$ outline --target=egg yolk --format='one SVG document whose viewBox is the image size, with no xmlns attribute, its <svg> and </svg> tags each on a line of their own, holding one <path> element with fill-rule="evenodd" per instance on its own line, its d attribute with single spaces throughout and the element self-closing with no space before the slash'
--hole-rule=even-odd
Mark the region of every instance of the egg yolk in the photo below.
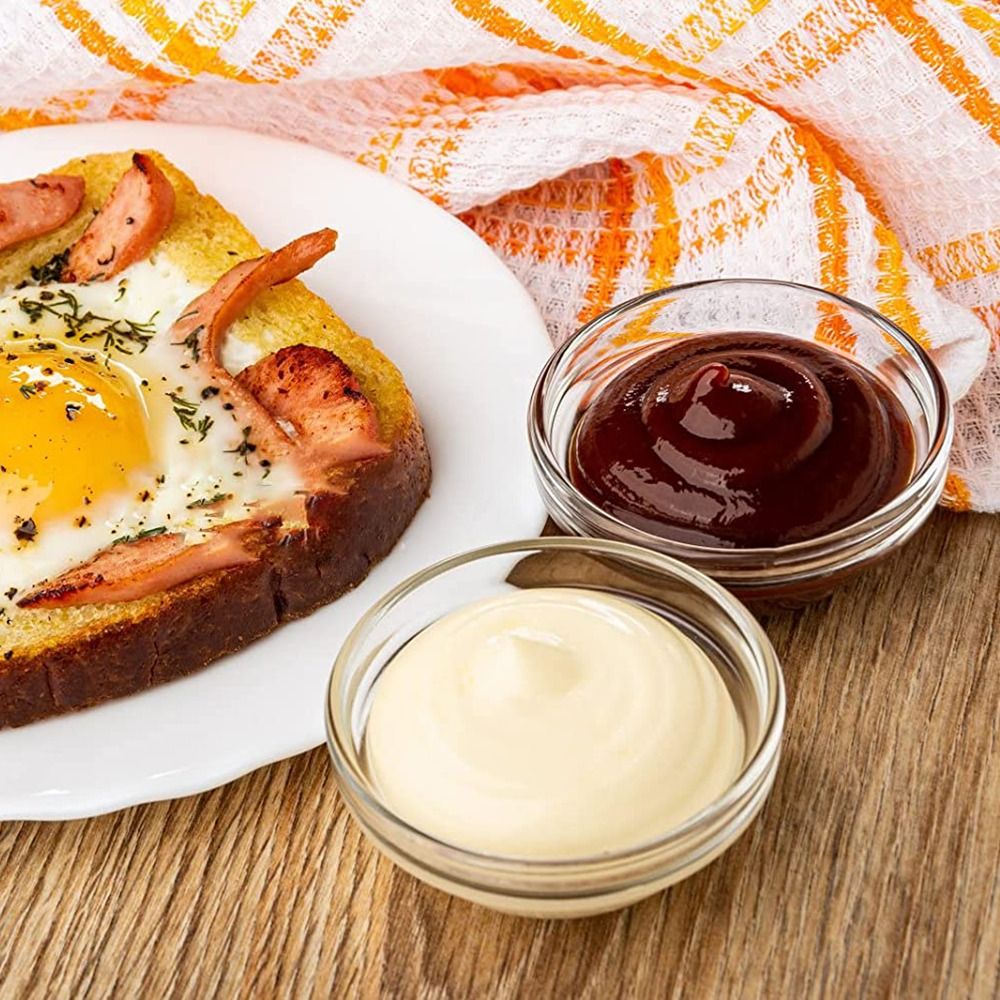
<svg viewBox="0 0 1000 1000">
<path fill-rule="evenodd" d="M 13 520 L 16 527 L 31 521 L 38 530 L 45 522 L 86 518 L 88 508 L 105 497 L 128 490 L 150 461 L 146 410 L 137 388 L 130 378 L 91 356 L 63 349 L 32 351 L 6 350 L 0 344 L 0 511 L 0 531 Z"/>
</svg>

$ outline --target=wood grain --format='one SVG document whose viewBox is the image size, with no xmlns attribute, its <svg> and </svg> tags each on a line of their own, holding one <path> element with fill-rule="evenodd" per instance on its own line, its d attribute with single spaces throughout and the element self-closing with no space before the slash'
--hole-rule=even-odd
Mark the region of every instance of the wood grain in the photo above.
<svg viewBox="0 0 1000 1000">
<path fill-rule="evenodd" d="M 790 700 L 784 755 L 775 790 L 757 824 L 727 855 L 688 881 L 625 912 L 579 922 L 535 922 L 499 916 L 426 888 L 375 856 L 342 809 L 322 750 L 273 766 L 215 792 L 84 822 L 56 824 L 12 823 L 0 827 L 0 995 L 7 997 L 265 997 L 302 996 L 475 997 L 994 997 L 1000 994 L 1000 616 L 1000 520 L 940 513 L 905 551 L 817 607 L 770 617 L 765 623 L 784 662 Z"/>
</svg>

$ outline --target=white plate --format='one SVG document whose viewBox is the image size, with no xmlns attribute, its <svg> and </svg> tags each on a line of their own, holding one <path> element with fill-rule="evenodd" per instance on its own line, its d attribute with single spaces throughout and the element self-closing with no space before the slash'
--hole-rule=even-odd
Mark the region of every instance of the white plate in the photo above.
<svg viewBox="0 0 1000 1000">
<path fill-rule="evenodd" d="M 90 816 L 135 804 L 191 794 L 223 784 L 255 768 L 314 747 L 323 741 L 323 694 L 334 654 L 353 623 L 384 591 L 426 564 L 472 546 L 539 533 L 545 517 L 533 483 L 525 426 L 530 387 L 550 348 L 544 324 L 529 296 L 494 254 L 465 226 L 405 186 L 327 152 L 307 146 L 228 129 L 132 122 L 42 128 L 0 136 L 0 181 L 30 176 L 84 153 L 142 147 L 158 149 L 243 220 L 265 245 L 275 246 L 328 223 L 341 233 L 336 252 L 309 272 L 305 281 L 360 333 L 370 336 L 401 368 L 414 395 L 427 433 L 433 464 L 432 494 L 395 550 L 353 593 L 193 676 L 98 708 L 0 733 L 0 819 L 60 819 Z"/>
</svg>

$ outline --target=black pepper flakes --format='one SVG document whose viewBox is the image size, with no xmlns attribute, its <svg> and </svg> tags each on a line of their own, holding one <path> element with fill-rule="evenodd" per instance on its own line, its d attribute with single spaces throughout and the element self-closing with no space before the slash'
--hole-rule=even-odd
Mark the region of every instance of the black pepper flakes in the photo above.
<svg viewBox="0 0 1000 1000">
<path fill-rule="evenodd" d="M 28 518 L 20 523 L 15 529 L 14 533 L 16 538 L 20 541 L 32 541 L 37 536 L 38 530 L 33 518 Z"/>
</svg>

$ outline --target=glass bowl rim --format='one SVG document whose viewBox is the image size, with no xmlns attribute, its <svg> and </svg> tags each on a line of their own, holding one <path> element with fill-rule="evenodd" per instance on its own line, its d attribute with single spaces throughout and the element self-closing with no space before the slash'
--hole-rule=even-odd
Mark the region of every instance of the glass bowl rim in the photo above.
<svg viewBox="0 0 1000 1000">
<path fill-rule="evenodd" d="M 724 563 L 758 560 L 769 562 L 779 557 L 808 556 L 819 550 L 845 542 L 881 525 L 886 518 L 895 516 L 922 495 L 939 472 L 938 465 L 952 435 L 953 417 L 948 388 L 936 364 L 922 345 L 903 329 L 874 309 L 848 297 L 812 285 L 779 279 L 730 277 L 706 279 L 682 283 L 644 293 L 613 306 L 585 324 L 554 351 L 542 369 L 533 388 L 528 411 L 528 433 L 533 459 L 594 519 L 626 530 L 643 545 L 671 555 L 680 560 L 714 558 Z M 929 378 L 938 410 L 937 423 L 930 440 L 926 457 L 904 488 L 893 498 L 864 517 L 832 532 L 795 542 L 769 547 L 727 547 L 694 544 L 656 535 L 621 521 L 595 504 L 580 492 L 563 470 L 553 450 L 548 428 L 543 418 L 543 405 L 550 378 L 566 356 L 597 327 L 627 312 L 675 293 L 718 285 L 759 285 L 814 294 L 820 298 L 837 302 L 861 314 L 903 346 Z"/>
<path fill-rule="evenodd" d="M 786 712 L 785 683 L 780 661 L 766 633 L 745 605 L 704 573 L 665 554 L 626 542 L 585 536 L 545 536 L 532 539 L 518 539 L 475 548 L 438 561 L 406 578 L 386 593 L 359 618 L 337 652 L 325 691 L 326 742 L 336 779 L 347 784 L 353 796 L 385 822 L 453 861 L 491 867 L 516 867 L 518 872 L 541 875 L 635 860 L 670 848 L 700 828 L 710 828 L 720 817 L 750 795 L 778 760 Z M 364 635 L 395 606 L 427 582 L 472 562 L 528 550 L 581 551 L 638 560 L 651 569 L 668 573 L 702 592 L 727 615 L 750 645 L 754 661 L 762 669 L 763 685 L 760 694 L 754 685 L 754 705 L 764 716 L 761 732 L 752 755 L 726 790 L 689 818 L 656 837 L 626 848 L 598 854 L 559 858 L 539 858 L 478 852 L 437 838 L 407 823 L 375 796 L 357 776 L 341 746 L 342 733 L 333 716 L 333 703 L 336 685 Z"/>
</svg>

